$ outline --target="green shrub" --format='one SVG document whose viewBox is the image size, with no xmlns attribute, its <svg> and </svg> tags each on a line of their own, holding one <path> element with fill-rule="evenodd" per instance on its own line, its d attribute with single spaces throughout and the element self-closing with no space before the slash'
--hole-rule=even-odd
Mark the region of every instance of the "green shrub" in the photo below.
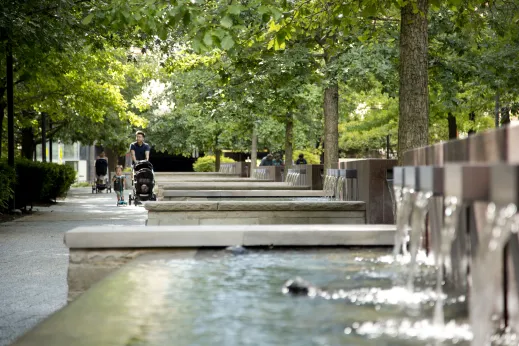
<svg viewBox="0 0 519 346">
<path fill-rule="evenodd" d="M 214 172 L 215 170 L 215 156 L 205 156 L 197 159 L 197 161 L 193 164 L 193 168 L 195 172 Z M 236 162 L 232 159 L 228 158 L 222 156 L 220 162 L 223 163 L 231 163 Z"/>
<path fill-rule="evenodd" d="M 47 202 L 66 195 L 70 187 L 74 183 L 76 176 L 76 172 L 70 165 L 61 165 L 53 163 L 45 163 L 23 159 L 18 159 L 15 164 L 17 180 L 15 188 L 15 199 L 17 207 L 21 208 L 39 201 Z"/>
<path fill-rule="evenodd" d="M 299 154 L 304 154 L 304 158 L 306 159 L 308 165 L 309 164 L 320 164 L 320 153 L 318 150 L 314 149 L 312 150 L 295 150 L 293 153 L 293 159 L 294 163 L 297 161 Z"/>
<path fill-rule="evenodd" d="M 9 166 L 5 160 L 1 160 L 0 163 L 0 210 L 5 210 L 8 206 L 8 201 L 13 197 L 14 193 L 13 187 L 16 180 L 16 174 L 15 169 Z"/>
</svg>

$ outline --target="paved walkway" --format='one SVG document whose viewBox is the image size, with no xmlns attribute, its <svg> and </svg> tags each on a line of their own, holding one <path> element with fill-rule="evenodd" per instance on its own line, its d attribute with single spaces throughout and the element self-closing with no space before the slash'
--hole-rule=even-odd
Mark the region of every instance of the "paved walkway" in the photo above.
<svg viewBox="0 0 519 346">
<path fill-rule="evenodd" d="M 22 334 L 52 313 L 65 305 L 67 296 L 67 282 L 68 250 L 63 243 L 63 236 L 65 232 L 77 226 L 116 225 L 143 225 L 147 215 L 143 207 L 116 207 L 115 194 L 92 194 L 90 188 L 77 188 L 70 191 L 66 200 L 51 207 L 37 207 L 32 215 L 21 218 L 15 221 L 0 224 L 0 346 L 8 345 Z"/>
</svg>

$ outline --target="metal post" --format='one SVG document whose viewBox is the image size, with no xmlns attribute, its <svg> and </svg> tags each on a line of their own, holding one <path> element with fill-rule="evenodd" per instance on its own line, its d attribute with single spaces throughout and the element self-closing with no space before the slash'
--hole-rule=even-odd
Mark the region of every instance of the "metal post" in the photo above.
<svg viewBox="0 0 519 346">
<path fill-rule="evenodd" d="M 51 135 L 49 138 L 49 162 L 53 163 L 51 162 L 53 161 L 52 154 L 53 156 L 52 147 L 53 147 L 52 142 L 53 139 Z M 49 118 L 49 131 L 52 131 L 52 122 Z"/>
<path fill-rule="evenodd" d="M 500 96 L 498 91 L 495 96 L 495 115 L 494 113 L 495 127 L 498 128 L 499 126 L 500 114 L 499 109 L 500 111 Z"/>
<path fill-rule="evenodd" d="M 41 115 L 41 121 L 42 141 L 41 143 L 42 147 L 42 162 L 46 162 L 47 161 L 46 158 L 47 154 L 46 151 L 46 113 L 42 112 Z"/>
<path fill-rule="evenodd" d="M 258 138 L 257 131 L 257 127 L 256 123 L 254 123 L 253 128 L 252 140 L 251 153 L 251 173 L 256 169 L 257 159 L 257 144 Z"/>
<path fill-rule="evenodd" d="M 390 135 L 387 135 L 386 138 L 386 159 L 389 159 L 390 157 L 390 153 L 389 155 L 390 149 Z"/>
</svg>

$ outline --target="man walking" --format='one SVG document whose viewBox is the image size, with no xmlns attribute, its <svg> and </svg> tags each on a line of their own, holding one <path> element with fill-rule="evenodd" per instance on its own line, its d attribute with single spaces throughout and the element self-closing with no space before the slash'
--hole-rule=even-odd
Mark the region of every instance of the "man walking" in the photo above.
<svg viewBox="0 0 519 346">
<path fill-rule="evenodd" d="M 132 162 L 135 163 L 135 162 L 144 160 L 149 161 L 150 150 L 150 146 L 146 143 L 144 141 L 145 135 L 143 131 L 137 131 L 136 134 L 136 142 L 133 142 L 130 146 L 130 150 L 132 158 Z"/>
</svg>

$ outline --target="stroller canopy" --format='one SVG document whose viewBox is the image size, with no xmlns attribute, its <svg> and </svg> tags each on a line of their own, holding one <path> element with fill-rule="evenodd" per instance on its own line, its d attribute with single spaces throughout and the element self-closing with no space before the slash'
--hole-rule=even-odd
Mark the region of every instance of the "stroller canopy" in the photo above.
<svg viewBox="0 0 519 346">
<path fill-rule="evenodd" d="M 136 172 L 142 169 L 146 168 L 152 170 L 153 170 L 153 165 L 148 161 L 137 161 L 134 166 L 134 171 Z"/>
</svg>

